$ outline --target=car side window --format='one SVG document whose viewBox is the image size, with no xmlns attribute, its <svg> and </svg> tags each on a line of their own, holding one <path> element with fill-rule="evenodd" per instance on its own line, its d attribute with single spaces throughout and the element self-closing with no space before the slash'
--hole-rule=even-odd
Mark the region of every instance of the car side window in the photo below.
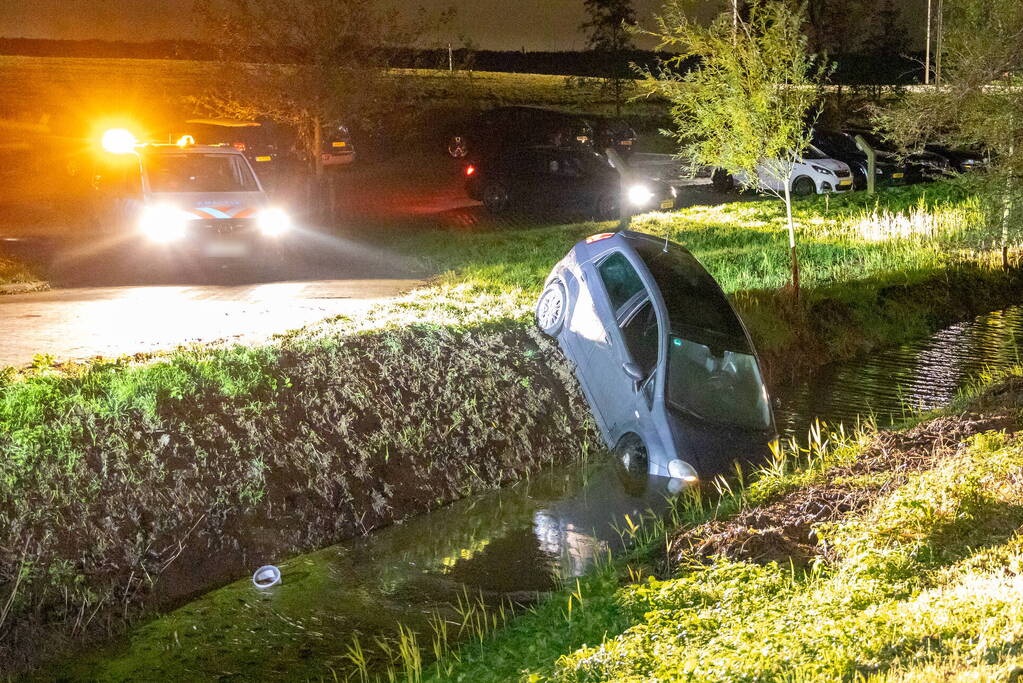
<svg viewBox="0 0 1023 683">
<path fill-rule="evenodd" d="M 645 375 L 649 375 L 656 364 L 658 355 L 660 335 L 658 331 L 658 324 L 655 310 L 650 300 L 646 300 L 640 307 L 621 327 L 625 345 L 633 361 L 639 365 Z"/>
<path fill-rule="evenodd" d="M 635 295 L 644 290 L 644 286 L 639 275 L 622 252 L 615 251 L 598 265 L 598 269 L 600 276 L 608 295 L 612 309 L 616 315 L 621 307 Z"/>
</svg>

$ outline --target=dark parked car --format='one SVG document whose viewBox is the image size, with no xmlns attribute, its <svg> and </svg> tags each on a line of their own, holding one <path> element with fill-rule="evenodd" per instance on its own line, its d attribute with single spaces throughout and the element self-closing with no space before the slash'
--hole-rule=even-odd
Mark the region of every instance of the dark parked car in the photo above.
<svg viewBox="0 0 1023 683">
<path fill-rule="evenodd" d="M 839 131 L 815 130 L 812 137 L 812 144 L 832 158 L 845 162 L 853 172 L 854 189 L 863 190 L 867 188 L 868 163 L 866 154 L 857 146 L 854 135 Z M 891 186 L 906 184 L 906 168 L 894 155 L 880 150 L 877 154 L 875 169 L 875 183 L 879 186 Z"/>
<path fill-rule="evenodd" d="M 448 144 L 448 152 L 453 158 L 480 157 L 507 149 L 537 146 L 574 147 L 593 148 L 594 132 L 592 124 L 585 118 L 576 114 L 529 106 L 509 106 L 496 108 L 481 113 L 453 135 Z"/>
<path fill-rule="evenodd" d="M 633 127 L 627 122 L 621 119 L 608 117 L 592 117 L 594 132 L 594 146 L 596 151 L 602 153 L 609 148 L 613 148 L 622 156 L 626 158 L 633 152 L 638 137 Z"/>
<path fill-rule="evenodd" d="M 356 158 L 356 154 L 349 129 L 344 124 L 325 128 L 323 132 L 323 136 L 321 153 L 323 166 L 336 166 L 352 164 Z"/>
<path fill-rule="evenodd" d="M 264 182 L 271 180 L 277 168 L 279 158 L 286 152 L 286 148 L 279 141 L 276 126 L 255 121 L 226 119 L 193 119 L 187 121 L 180 135 L 191 137 L 195 144 L 213 146 L 225 146 L 232 147 L 243 153 Z"/>
<path fill-rule="evenodd" d="M 618 219 L 622 202 L 637 210 L 666 210 L 674 208 L 675 190 L 670 186 L 656 180 L 638 180 L 622 187 L 621 177 L 605 157 L 592 150 L 550 147 L 536 147 L 492 154 L 467 166 L 467 192 L 472 199 L 482 202 L 490 212 L 498 213 L 511 209 L 538 209 L 543 211 L 579 213 L 605 220 Z"/>
<path fill-rule="evenodd" d="M 947 160 L 952 171 L 960 174 L 983 169 L 990 163 L 988 157 L 983 151 L 967 149 L 954 149 L 941 145 L 927 145 L 924 150 Z"/>
<path fill-rule="evenodd" d="M 777 433 L 770 402 L 750 336 L 716 281 L 685 248 L 656 236 L 626 231 L 592 236 L 578 243 L 552 270 L 537 304 L 536 322 L 543 333 L 555 337 L 566 356 L 575 364 L 575 372 L 604 439 L 624 470 L 690 480 L 727 471 L 735 461 L 753 463 L 766 459 Z"/>
<path fill-rule="evenodd" d="M 950 174 L 953 170 L 951 165 L 947 159 L 937 154 L 927 151 L 918 151 L 902 154 L 890 143 L 882 139 L 871 131 L 863 129 L 847 129 L 845 133 L 852 136 L 860 135 L 876 150 L 903 159 L 906 169 L 906 182 L 913 184 L 933 180 Z"/>
</svg>

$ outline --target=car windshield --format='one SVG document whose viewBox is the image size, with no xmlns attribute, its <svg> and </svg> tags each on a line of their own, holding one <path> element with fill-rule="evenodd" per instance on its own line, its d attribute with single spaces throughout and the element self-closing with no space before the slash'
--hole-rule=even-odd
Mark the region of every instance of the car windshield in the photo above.
<svg viewBox="0 0 1023 683">
<path fill-rule="evenodd" d="M 830 158 L 823 152 L 812 145 L 808 145 L 801 157 L 805 160 L 821 160 Z"/>
<path fill-rule="evenodd" d="M 246 192 L 257 191 L 258 187 L 249 167 L 240 155 L 230 154 L 160 153 L 147 156 L 144 163 L 151 191 L 159 193 L 177 193 Z"/>
<path fill-rule="evenodd" d="M 862 155 L 862 153 L 851 138 L 841 134 L 826 133 L 821 135 L 819 139 L 821 146 L 836 150 L 840 153 Z"/>
<path fill-rule="evenodd" d="M 770 428 L 771 414 L 757 361 L 742 324 L 716 282 L 689 252 L 675 244 L 647 238 L 635 238 L 634 246 L 649 270 L 665 301 L 671 332 L 668 357 L 667 392 L 669 407 L 710 421 L 759 429 Z"/>
<path fill-rule="evenodd" d="M 668 357 L 667 398 L 671 408 L 712 422 L 739 426 L 754 429 L 768 429 L 771 425 L 771 414 L 766 390 L 759 369 L 756 357 L 752 353 L 735 351 L 680 336 L 673 335 L 670 340 Z"/>
</svg>

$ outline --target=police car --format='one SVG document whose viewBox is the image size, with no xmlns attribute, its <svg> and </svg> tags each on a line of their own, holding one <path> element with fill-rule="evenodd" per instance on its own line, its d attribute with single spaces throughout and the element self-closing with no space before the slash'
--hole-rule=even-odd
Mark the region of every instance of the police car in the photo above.
<svg viewBox="0 0 1023 683">
<path fill-rule="evenodd" d="M 145 244 L 168 251 L 181 251 L 201 257 L 220 258 L 273 257 L 280 253 L 281 242 L 292 229 L 292 220 L 282 208 L 273 206 L 243 152 L 232 147 L 196 145 L 190 137 L 184 137 L 175 144 L 139 143 L 127 130 L 111 130 L 104 134 L 93 183 L 95 204 L 94 217 L 100 228 L 117 231 Z"/>
</svg>

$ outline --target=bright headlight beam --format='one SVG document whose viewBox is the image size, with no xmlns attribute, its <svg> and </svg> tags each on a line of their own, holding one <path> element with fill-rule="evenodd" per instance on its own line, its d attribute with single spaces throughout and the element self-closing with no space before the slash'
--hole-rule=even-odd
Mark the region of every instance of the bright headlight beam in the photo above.
<svg viewBox="0 0 1023 683">
<path fill-rule="evenodd" d="M 174 206 L 150 206 L 143 210 L 139 226 L 142 232 L 151 240 L 158 243 L 167 243 L 179 240 L 185 237 L 189 215 Z"/>
<path fill-rule="evenodd" d="M 628 200 L 632 204 L 638 206 L 643 206 L 649 202 L 654 196 L 652 191 L 647 186 L 640 184 L 630 186 L 627 193 Z"/>
<path fill-rule="evenodd" d="M 291 220 L 287 213 L 281 209 L 277 208 L 269 208 L 261 211 L 258 215 L 257 220 L 260 231 L 266 236 L 275 237 L 287 232 L 291 227 Z"/>
</svg>

